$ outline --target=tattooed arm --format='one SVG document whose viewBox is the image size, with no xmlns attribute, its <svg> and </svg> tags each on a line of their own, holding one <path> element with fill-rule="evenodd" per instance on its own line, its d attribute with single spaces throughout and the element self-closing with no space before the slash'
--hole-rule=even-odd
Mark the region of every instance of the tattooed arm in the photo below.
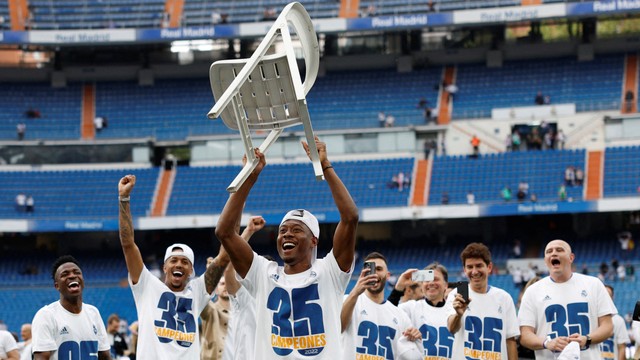
<svg viewBox="0 0 640 360">
<path fill-rule="evenodd" d="M 134 233 L 132 217 L 130 209 L 130 194 L 135 184 L 136 178 L 134 175 L 127 175 L 120 180 L 118 185 L 119 199 L 119 232 L 121 244 L 125 257 L 127 268 L 133 284 L 136 284 L 139 280 L 144 264 L 140 251 L 134 240 Z"/>
</svg>

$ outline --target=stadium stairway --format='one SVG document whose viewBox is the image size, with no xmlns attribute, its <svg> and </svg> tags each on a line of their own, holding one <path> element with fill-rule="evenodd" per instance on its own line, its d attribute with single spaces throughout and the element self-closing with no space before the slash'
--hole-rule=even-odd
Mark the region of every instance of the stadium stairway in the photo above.
<svg viewBox="0 0 640 360">
<path fill-rule="evenodd" d="M 444 86 L 441 86 L 440 89 L 438 103 L 438 124 L 443 125 L 449 124 L 451 118 L 453 103 L 451 100 L 451 96 L 445 91 Z M 443 83 L 450 84 L 455 84 L 456 78 L 456 66 L 448 66 L 444 69 L 443 78 Z"/>
<path fill-rule="evenodd" d="M 11 30 L 16 31 L 25 31 L 25 23 L 27 18 L 28 10 L 28 5 L 26 0 L 9 0 L 8 4 L 9 6 L 9 10 L 11 26 Z"/>
<path fill-rule="evenodd" d="M 602 198 L 602 181 L 603 177 L 602 173 L 603 169 L 603 163 L 604 159 L 602 151 L 589 151 L 587 155 L 586 187 L 585 200 L 596 200 Z"/>
<path fill-rule="evenodd" d="M 93 140 L 95 137 L 95 132 L 94 119 L 96 115 L 95 106 L 95 84 L 84 84 L 82 92 L 81 128 L 81 138 L 84 140 Z"/>
<path fill-rule="evenodd" d="M 177 167 L 173 165 L 170 169 L 163 167 L 159 174 L 156 186 L 156 191 L 154 192 L 153 201 L 151 207 L 151 216 L 156 217 L 165 216 L 167 208 L 172 191 L 177 171 Z"/>
<path fill-rule="evenodd" d="M 621 109 L 621 113 L 633 113 L 637 112 L 638 76 L 638 58 L 636 54 L 629 54 L 625 56 L 624 75 L 624 85 L 622 94 Z M 634 94 L 634 100 L 628 105 L 625 98 L 628 91 Z"/>
</svg>

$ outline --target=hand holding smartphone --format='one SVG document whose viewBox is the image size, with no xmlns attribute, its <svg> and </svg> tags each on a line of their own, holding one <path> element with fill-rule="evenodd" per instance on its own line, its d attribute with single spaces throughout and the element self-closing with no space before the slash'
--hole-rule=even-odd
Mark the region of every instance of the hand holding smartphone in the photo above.
<svg viewBox="0 0 640 360">
<path fill-rule="evenodd" d="M 458 295 L 459 294 L 461 294 L 465 302 L 468 302 L 469 298 L 469 290 L 468 281 L 459 281 L 456 287 Z"/>
<path fill-rule="evenodd" d="M 365 276 L 375 274 L 376 270 L 376 263 L 373 261 L 369 261 L 365 262 L 363 267 L 368 270 L 365 275 Z M 374 282 L 370 282 L 366 284 L 369 285 L 373 285 L 376 283 Z"/>
<path fill-rule="evenodd" d="M 434 279 L 434 271 L 432 270 L 417 270 L 411 274 L 412 276 L 412 281 L 417 282 L 422 282 L 433 281 Z"/>
</svg>

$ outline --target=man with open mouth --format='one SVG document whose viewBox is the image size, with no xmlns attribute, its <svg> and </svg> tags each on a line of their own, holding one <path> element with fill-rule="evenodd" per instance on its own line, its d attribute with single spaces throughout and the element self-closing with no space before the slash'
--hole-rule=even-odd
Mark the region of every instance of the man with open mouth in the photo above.
<svg viewBox="0 0 640 360">
<path fill-rule="evenodd" d="M 36 314 L 32 322 L 32 352 L 35 360 L 78 359 L 91 359 L 106 360 L 111 359 L 109 343 L 105 326 L 98 309 L 90 304 L 83 303 L 82 297 L 84 286 L 83 273 L 77 260 L 71 256 L 66 255 L 57 259 L 52 266 L 52 277 L 55 288 L 60 292 L 60 299 L 40 309 Z"/>
<path fill-rule="evenodd" d="M 585 360 L 602 359 L 598 345 L 613 334 L 612 316 L 618 312 L 603 284 L 598 278 L 573 272 L 572 267 L 575 257 L 569 244 L 562 240 L 553 240 L 545 247 L 544 260 L 550 274 L 529 287 L 523 295 L 518 317 L 520 324 L 522 345 L 535 351 L 536 359 L 553 359 L 572 342 L 578 343 L 580 348 L 580 359 Z"/>
<path fill-rule="evenodd" d="M 134 175 L 125 175 L 118 184 L 119 200 L 119 233 L 129 275 L 129 284 L 132 290 L 137 310 L 139 325 L 138 342 L 136 352 L 138 360 L 199 360 L 201 350 L 198 317 L 212 297 L 212 295 L 230 260 L 222 246 L 217 256 L 202 276 L 194 277 L 194 252 L 188 245 L 180 243 L 173 244 L 166 249 L 163 268 L 164 282 L 151 274 L 144 264 L 141 253 L 134 240 L 133 222 L 130 207 L 130 198 L 136 179 Z"/>
</svg>

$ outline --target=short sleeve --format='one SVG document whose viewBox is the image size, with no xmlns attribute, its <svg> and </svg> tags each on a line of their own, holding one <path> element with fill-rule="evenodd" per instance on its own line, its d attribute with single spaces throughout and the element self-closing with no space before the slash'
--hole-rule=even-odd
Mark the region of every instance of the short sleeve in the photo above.
<svg viewBox="0 0 640 360">
<path fill-rule="evenodd" d="M 57 344 L 55 338 L 55 332 L 50 314 L 44 307 L 36 313 L 32 322 L 32 351 L 36 352 L 53 351 L 57 349 Z"/>
</svg>

